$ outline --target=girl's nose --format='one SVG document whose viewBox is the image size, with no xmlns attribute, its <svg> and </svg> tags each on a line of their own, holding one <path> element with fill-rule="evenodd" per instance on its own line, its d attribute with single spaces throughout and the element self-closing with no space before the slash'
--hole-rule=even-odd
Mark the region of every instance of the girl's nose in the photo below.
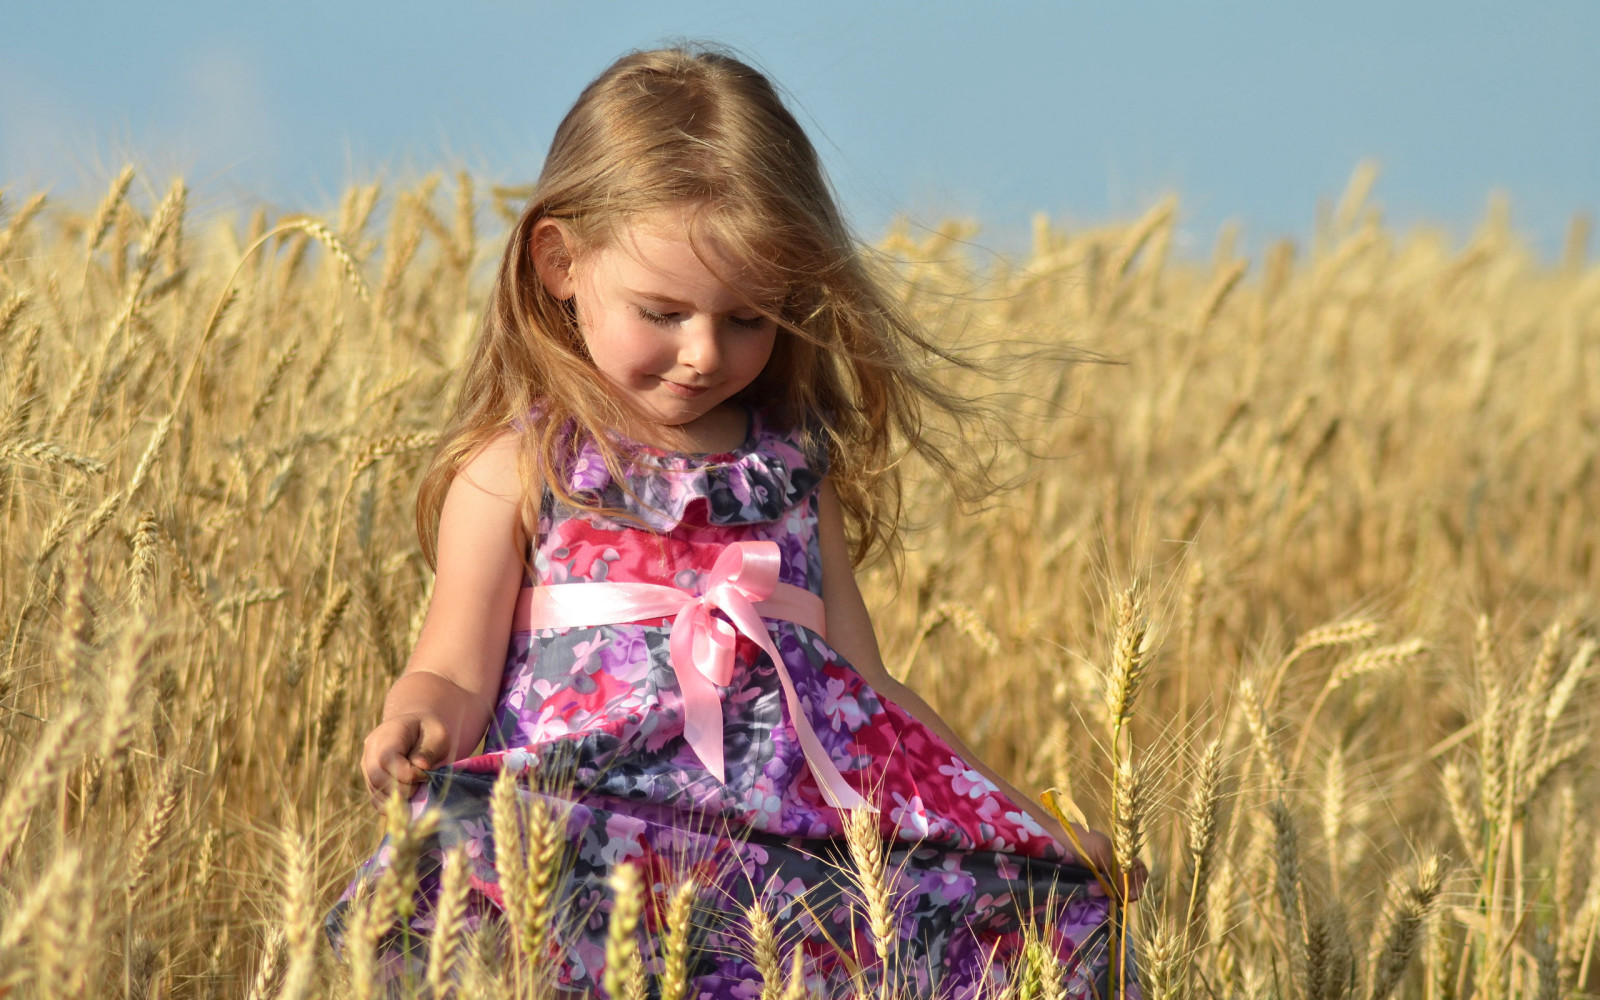
<svg viewBox="0 0 1600 1000">
<path fill-rule="evenodd" d="M 679 349 L 679 361 L 701 374 L 712 374 L 720 367 L 721 359 L 715 323 L 707 318 L 697 318 L 683 325 L 683 337 Z"/>
</svg>

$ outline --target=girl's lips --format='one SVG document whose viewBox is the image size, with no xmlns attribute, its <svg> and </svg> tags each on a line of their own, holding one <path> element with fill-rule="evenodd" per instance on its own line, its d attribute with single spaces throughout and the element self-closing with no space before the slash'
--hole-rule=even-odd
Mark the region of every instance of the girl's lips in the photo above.
<svg viewBox="0 0 1600 1000">
<path fill-rule="evenodd" d="M 677 395 L 687 398 L 693 398 L 707 391 L 711 386 L 691 386 L 678 383 L 662 378 L 662 384 L 670 391 Z"/>
</svg>

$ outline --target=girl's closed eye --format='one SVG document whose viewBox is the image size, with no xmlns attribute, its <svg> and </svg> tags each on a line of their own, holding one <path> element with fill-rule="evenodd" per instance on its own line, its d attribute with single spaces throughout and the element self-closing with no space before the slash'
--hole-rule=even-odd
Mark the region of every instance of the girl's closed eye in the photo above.
<svg viewBox="0 0 1600 1000">
<path fill-rule="evenodd" d="M 658 326 L 668 326 L 680 320 L 680 313 L 661 313 L 639 305 L 636 310 L 641 319 Z M 729 322 L 736 326 L 748 329 L 757 330 L 763 329 L 768 322 L 768 318 L 763 314 L 758 313 L 750 316 L 743 316 L 733 315 L 728 317 Z"/>
</svg>

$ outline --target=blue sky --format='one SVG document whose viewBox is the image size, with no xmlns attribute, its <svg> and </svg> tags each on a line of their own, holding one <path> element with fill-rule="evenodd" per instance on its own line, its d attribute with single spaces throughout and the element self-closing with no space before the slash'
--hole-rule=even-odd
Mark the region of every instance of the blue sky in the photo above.
<svg viewBox="0 0 1600 1000">
<path fill-rule="evenodd" d="M 1306 238 L 1319 200 L 1335 198 L 1358 161 L 1372 156 L 1383 168 L 1374 196 L 1393 224 L 1438 223 L 1460 239 L 1480 216 L 1491 189 L 1510 193 L 1514 225 L 1546 253 L 1555 251 L 1572 211 L 1600 209 L 1600 3 L 1356 2 L 1333 4 L 1058 3 L 680 2 L 531 3 L 490 0 L 242 4 L 64 2 L 11 5 L 0 34 L 0 184 L 15 191 L 46 187 L 64 198 L 99 189 L 131 157 L 156 189 L 179 170 L 189 178 L 200 211 L 226 211 L 258 196 L 286 211 L 329 211 L 346 182 L 466 165 L 501 183 L 532 180 L 555 124 L 584 84 L 621 52 L 687 36 L 728 43 L 774 76 L 812 132 L 851 216 L 864 236 L 877 236 L 896 212 L 928 226 L 949 215 L 975 216 L 985 226 L 979 244 L 1016 247 L 1038 210 L 1072 226 L 1136 214 L 1169 190 L 1181 195 L 1184 245 L 1204 254 L 1223 220 L 1238 219 L 1251 246 L 1280 235 Z"/>
</svg>

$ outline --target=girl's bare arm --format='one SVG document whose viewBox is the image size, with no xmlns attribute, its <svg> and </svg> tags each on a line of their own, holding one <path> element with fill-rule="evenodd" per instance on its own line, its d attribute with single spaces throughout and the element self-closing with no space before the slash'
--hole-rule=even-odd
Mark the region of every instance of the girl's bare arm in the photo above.
<svg viewBox="0 0 1600 1000">
<path fill-rule="evenodd" d="M 421 770 L 471 754 L 491 719 L 502 676 L 513 610 L 522 575 L 521 554 L 525 546 L 516 511 L 522 487 L 517 473 L 515 436 L 509 432 L 491 442 L 467 462 L 454 478 L 441 509 L 434 588 L 419 639 L 403 674 L 393 684 L 385 700 L 382 723 L 367 737 L 361 765 L 373 795 L 385 795 L 393 783 L 408 793 L 423 778 Z"/>
</svg>

